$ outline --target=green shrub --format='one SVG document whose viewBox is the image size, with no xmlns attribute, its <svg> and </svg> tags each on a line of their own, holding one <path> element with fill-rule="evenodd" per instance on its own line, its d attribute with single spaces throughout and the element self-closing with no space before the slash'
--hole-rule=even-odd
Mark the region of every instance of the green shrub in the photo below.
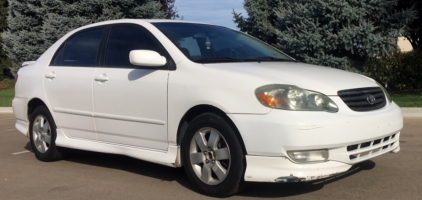
<svg viewBox="0 0 422 200">
<path fill-rule="evenodd" d="M 376 58 L 369 59 L 365 64 L 363 68 L 366 75 L 373 78 L 384 85 L 388 85 L 389 88 L 393 88 L 397 90 L 409 90 L 422 89 L 422 50 L 414 50 L 414 51 L 403 53 L 395 53 L 386 57 Z"/>
<path fill-rule="evenodd" d="M 5 79 L 1 81 L 0 82 L 0 90 L 13 89 L 15 84 L 14 80 L 10 79 Z"/>
</svg>

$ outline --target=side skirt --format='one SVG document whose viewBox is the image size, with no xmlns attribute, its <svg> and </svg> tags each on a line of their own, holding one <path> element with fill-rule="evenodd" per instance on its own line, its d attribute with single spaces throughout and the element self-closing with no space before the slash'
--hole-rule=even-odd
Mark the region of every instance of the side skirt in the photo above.
<svg viewBox="0 0 422 200">
<path fill-rule="evenodd" d="M 181 167 L 180 156 L 180 146 L 176 146 L 170 145 L 169 146 L 167 151 L 160 151 L 148 149 L 144 149 L 136 147 L 110 143 L 98 141 L 87 140 L 83 139 L 76 139 L 67 137 L 62 129 L 57 129 L 56 145 L 62 147 L 91 151 L 105 153 L 124 155 L 138 159 L 143 160 L 154 163 L 168 166 L 176 168 Z"/>
</svg>

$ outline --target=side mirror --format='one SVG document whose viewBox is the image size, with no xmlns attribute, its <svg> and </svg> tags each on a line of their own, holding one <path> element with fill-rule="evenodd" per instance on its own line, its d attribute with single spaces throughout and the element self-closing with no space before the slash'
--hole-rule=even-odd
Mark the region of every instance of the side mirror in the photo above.
<svg viewBox="0 0 422 200">
<path fill-rule="evenodd" d="M 132 50 L 129 55 L 130 63 L 134 65 L 140 66 L 159 67 L 164 66 L 166 63 L 167 62 L 165 57 L 154 51 L 148 50 Z"/>
</svg>

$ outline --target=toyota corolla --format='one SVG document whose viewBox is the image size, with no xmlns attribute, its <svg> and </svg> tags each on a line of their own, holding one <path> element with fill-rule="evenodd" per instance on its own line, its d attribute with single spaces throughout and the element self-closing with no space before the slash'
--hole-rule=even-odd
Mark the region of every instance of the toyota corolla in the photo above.
<svg viewBox="0 0 422 200">
<path fill-rule="evenodd" d="M 213 196 L 227 196 L 237 193 L 245 182 L 294 182 L 316 180 L 345 172 L 355 164 L 389 152 L 398 152 L 400 132 L 404 124 L 400 108 L 393 102 L 385 89 L 373 79 L 357 74 L 337 69 L 302 63 L 253 37 L 235 30 L 219 26 L 170 20 L 147 20 L 125 19 L 92 24 L 72 31 L 61 38 L 35 61 L 25 62 L 18 72 L 13 109 L 16 120 L 16 128 L 29 139 L 36 157 L 42 161 L 53 161 L 63 157 L 63 147 L 123 155 L 172 167 L 184 167 L 188 177 L 201 193 Z"/>
</svg>

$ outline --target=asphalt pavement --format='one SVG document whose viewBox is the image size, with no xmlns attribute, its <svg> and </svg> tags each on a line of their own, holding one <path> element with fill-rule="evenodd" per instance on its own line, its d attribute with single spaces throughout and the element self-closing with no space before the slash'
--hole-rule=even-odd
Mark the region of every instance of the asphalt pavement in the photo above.
<svg viewBox="0 0 422 200">
<path fill-rule="evenodd" d="M 0 200 L 19 199 L 159 199 L 210 199 L 194 191 L 182 168 L 176 169 L 146 162 L 123 156 L 74 150 L 67 159 L 54 162 L 42 162 L 37 160 L 31 150 L 29 139 L 20 134 L 14 127 L 14 118 L 12 113 L 0 113 Z M 319 181 L 303 183 L 282 183 L 278 184 L 266 183 L 252 183 L 242 192 L 229 199 L 278 198 L 299 199 L 394 199 L 413 200 L 422 199 L 422 118 L 405 118 L 400 140 L 401 150 L 398 154 L 389 153 L 356 165 L 345 174 L 335 177 Z"/>
</svg>

